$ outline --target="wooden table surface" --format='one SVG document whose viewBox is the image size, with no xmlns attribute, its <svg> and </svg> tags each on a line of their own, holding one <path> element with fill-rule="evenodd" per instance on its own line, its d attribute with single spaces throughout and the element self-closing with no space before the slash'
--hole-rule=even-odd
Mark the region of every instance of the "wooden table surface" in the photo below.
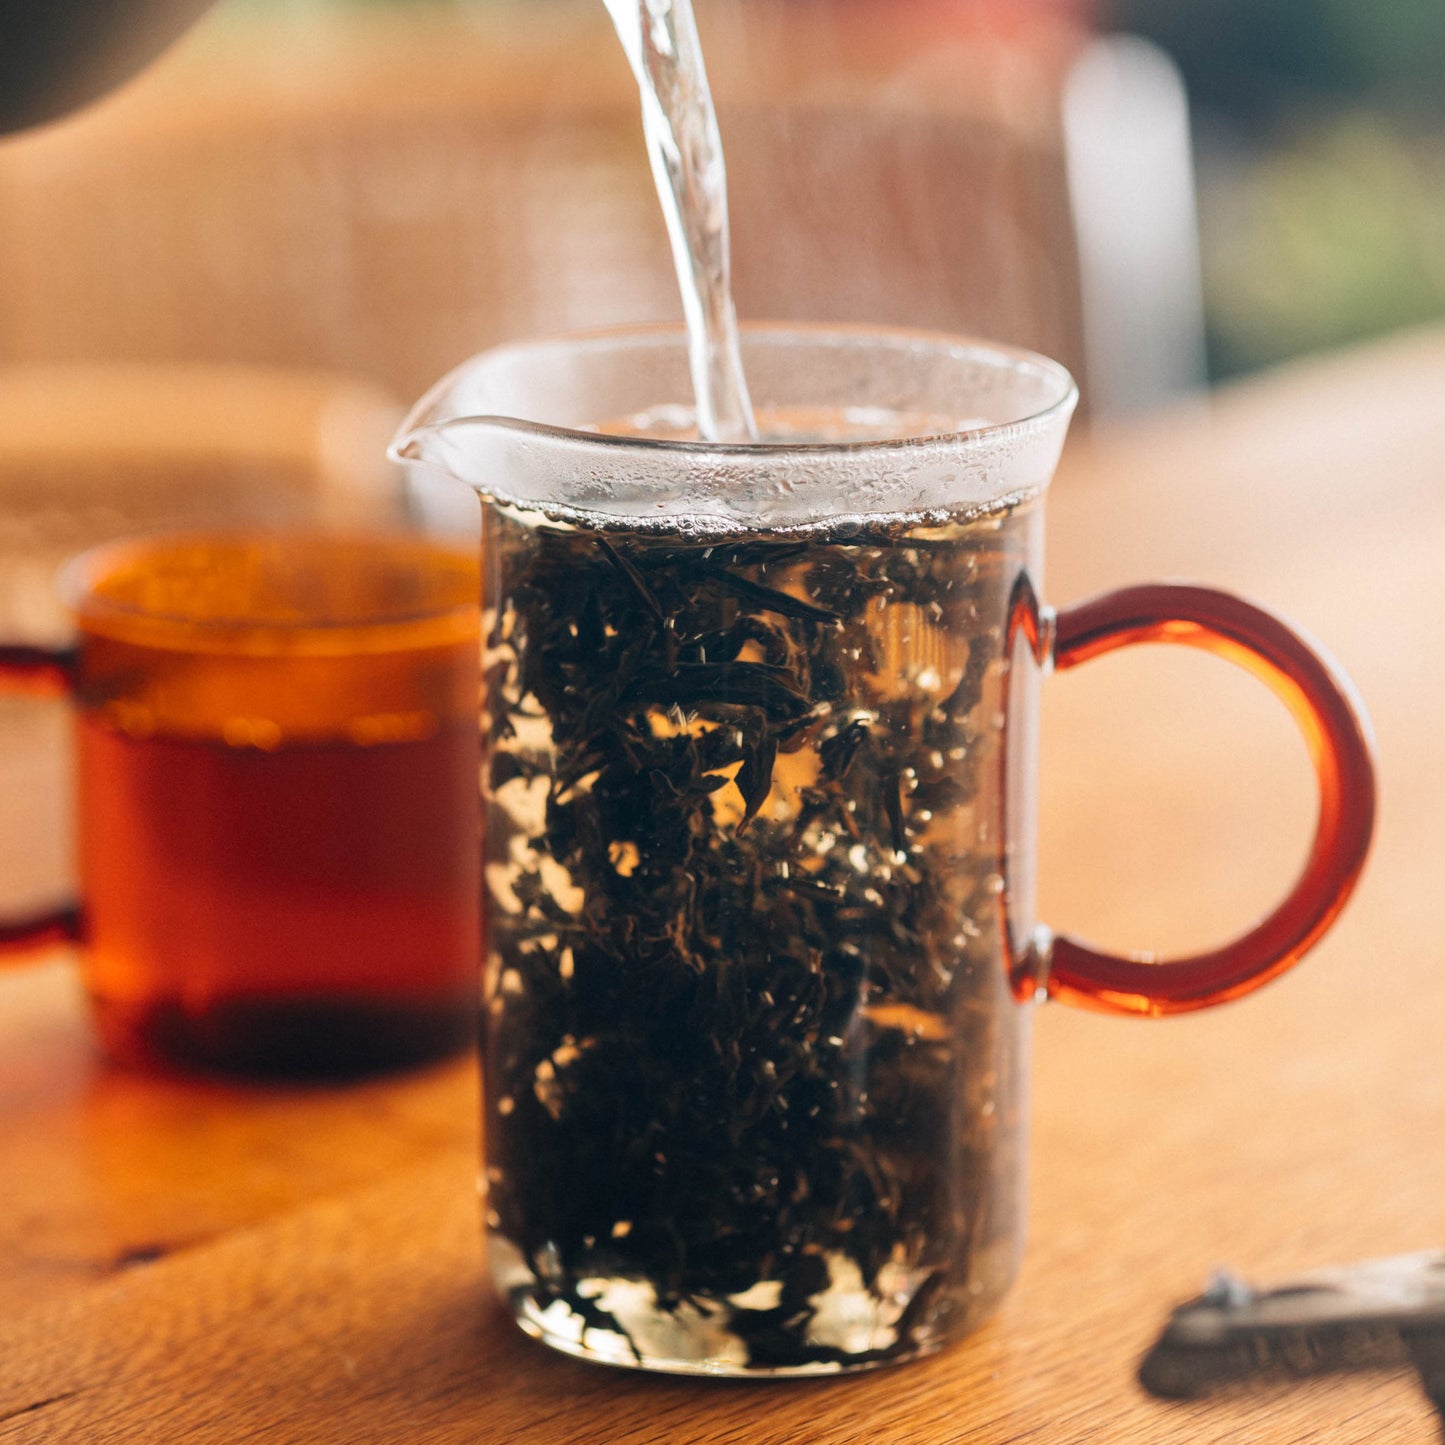
<svg viewBox="0 0 1445 1445">
<path fill-rule="evenodd" d="M 0 1442 L 442 1445 L 446 1442 L 822 1445 L 869 1441 L 1162 1445 L 1172 1442 L 1383 1442 L 1433 1439 L 1431 1415 L 1410 1378 L 1369 1376 L 1189 1406 L 1152 1402 L 1132 1382 L 1136 1362 L 1169 1308 L 1222 1262 L 1264 1280 L 1333 1262 L 1445 1244 L 1445 970 L 1435 913 L 1445 891 L 1445 627 L 1445 333 L 1422 333 L 1281 372 L 1224 393 L 1214 406 L 1099 433 L 1071 450 L 1051 504 L 1049 582 L 1055 603 L 1147 576 L 1191 576 L 1247 591 L 1326 640 L 1369 700 L 1379 735 L 1383 811 L 1372 861 L 1343 920 L 1304 965 L 1257 995 L 1211 1013 L 1155 1023 L 1046 1008 L 1037 1016 L 1031 1238 L 1022 1278 L 993 1321 L 951 1352 L 905 1368 L 822 1383 L 722 1384 L 647 1378 L 575 1363 L 525 1340 L 501 1314 L 484 1284 L 475 1193 L 477 1084 L 472 1061 L 347 1088 L 276 1089 L 151 1079 L 110 1069 L 92 1050 L 72 962 L 59 953 L 0 975 Z M 1315 807 L 1305 751 L 1275 701 L 1224 664 L 1193 652 L 1143 648 L 1057 678 L 1046 687 L 1041 861 L 1045 917 L 1109 943 L 1169 948 L 1218 941 L 1270 902 L 1301 861 Z M 6 819 L 0 877 L 21 876 L 56 850 L 37 823 L 20 837 Z M 54 761 L 18 766 L 11 746 L 7 799 L 50 784 Z"/>
</svg>

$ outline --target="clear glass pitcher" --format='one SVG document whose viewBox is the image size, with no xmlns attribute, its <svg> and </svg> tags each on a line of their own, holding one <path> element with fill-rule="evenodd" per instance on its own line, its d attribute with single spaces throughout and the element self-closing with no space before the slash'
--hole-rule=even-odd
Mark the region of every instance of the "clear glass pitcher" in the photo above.
<svg viewBox="0 0 1445 1445">
<path fill-rule="evenodd" d="M 708 446 L 691 436 L 686 343 L 680 332 L 640 330 L 512 346 L 468 362 L 421 401 L 396 442 L 396 456 L 467 482 L 483 496 L 486 966 L 483 994 L 487 1216 L 493 1277 L 522 1327 L 561 1350 L 621 1365 L 706 1374 L 817 1374 L 881 1364 L 930 1352 L 982 1320 L 1011 1283 L 1022 1239 L 1029 1001 L 1046 996 L 1144 1015 L 1196 1008 L 1241 994 L 1295 962 L 1340 908 L 1365 858 L 1375 801 L 1368 729 L 1347 681 L 1276 618 L 1230 595 L 1194 586 L 1136 586 L 1056 615 L 1039 603 L 1043 501 L 1076 397 L 1066 371 L 1041 357 L 949 338 L 855 330 L 755 328 L 745 336 L 745 360 L 764 445 Z M 1036 692 L 1043 673 L 1137 640 L 1179 641 L 1226 655 L 1261 674 L 1296 712 L 1318 762 L 1319 830 L 1304 874 L 1278 910 L 1229 947 L 1175 962 L 1110 957 L 1036 923 L 1033 903 Z"/>
</svg>

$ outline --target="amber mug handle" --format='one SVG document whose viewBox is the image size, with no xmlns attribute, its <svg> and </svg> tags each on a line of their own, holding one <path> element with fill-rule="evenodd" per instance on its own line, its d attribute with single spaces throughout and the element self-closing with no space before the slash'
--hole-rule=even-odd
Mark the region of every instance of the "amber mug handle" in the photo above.
<svg viewBox="0 0 1445 1445">
<path fill-rule="evenodd" d="M 1343 907 L 1363 867 L 1373 828 L 1376 800 L 1373 738 L 1366 712 L 1351 682 L 1325 654 L 1273 613 L 1227 592 L 1191 584 L 1155 583 L 1123 588 L 1052 614 L 1030 606 L 1015 612 L 1015 629 L 1026 632 L 1038 660 L 1060 672 L 1131 644 L 1160 641 L 1194 647 L 1227 659 L 1262 679 L 1288 707 L 1304 736 L 1317 774 L 1320 813 L 1308 858 L 1294 886 L 1275 909 L 1234 940 L 1209 951 L 1163 961 L 1146 954 L 1122 956 L 1101 951 L 1073 937 L 1040 928 L 1031 948 L 1014 965 L 1012 983 L 1018 997 L 1042 996 L 1113 1013 L 1160 1015 L 1191 1011 L 1242 996 L 1289 969 L 1322 936 Z"/>
<path fill-rule="evenodd" d="M 73 649 L 0 644 L 0 692 L 36 696 L 67 696 L 72 692 L 76 655 Z M 0 962 L 6 961 L 6 955 L 18 955 L 48 944 L 79 941 L 82 935 L 82 911 L 77 901 L 67 901 L 54 908 L 31 916 L 14 919 L 0 919 Z"/>
</svg>

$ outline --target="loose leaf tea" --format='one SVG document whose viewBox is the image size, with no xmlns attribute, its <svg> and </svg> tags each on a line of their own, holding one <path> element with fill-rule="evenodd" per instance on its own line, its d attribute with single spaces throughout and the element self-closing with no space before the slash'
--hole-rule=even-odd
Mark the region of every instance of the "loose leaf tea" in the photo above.
<svg viewBox="0 0 1445 1445">
<path fill-rule="evenodd" d="M 665 1368 L 702 1360 L 743 1369 L 816 1371 L 927 1350 L 983 1310 L 1006 1284 L 1014 1266 L 1020 1047 L 1004 996 L 1001 738 L 1008 600 L 1033 544 L 1031 507 L 925 522 L 856 522 L 808 533 L 710 535 L 594 527 L 488 505 L 487 855 L 489 951 L 485 1006 L 489 1219 L 496 1272 L 531 1328 L 583 1352 Z"/>
</svg>

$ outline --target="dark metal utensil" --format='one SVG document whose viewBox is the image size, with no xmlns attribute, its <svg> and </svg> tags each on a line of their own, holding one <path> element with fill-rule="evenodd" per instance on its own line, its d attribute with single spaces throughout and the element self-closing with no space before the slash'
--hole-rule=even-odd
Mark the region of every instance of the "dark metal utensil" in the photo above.
<svg viewBox="0 0 1445 1445">
<path fill-rule="evenodd" d="M 1313 1272 L 1269 1289 L 1257 1289 L 1225 1271 L 1213 1276 L 1202 1295 L 1177 1307 L 1139 1368 L 1138 1377 L 1145 1389 L 1164 1398 L 1196 1398 L 1225 1386 L 1260 1379 L 1297 1379 L 1338 1371 L 1413 1367 L 1445 1427 L 1445 1251 L 1428 1251 Z"/>
</svg>

